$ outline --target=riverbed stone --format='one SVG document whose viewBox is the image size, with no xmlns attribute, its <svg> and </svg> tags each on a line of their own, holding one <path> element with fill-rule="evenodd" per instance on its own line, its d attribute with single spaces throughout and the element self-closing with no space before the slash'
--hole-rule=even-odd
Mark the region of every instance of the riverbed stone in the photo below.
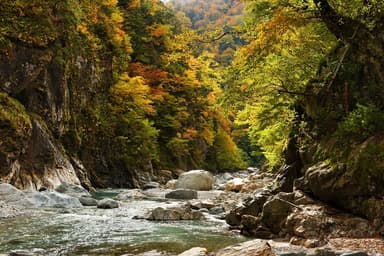
<svg viewBox="0 0 384 256">
<path fill-rule="evenodd" d="M 146 197 L 146 195 L 144 195 L 140 189 L 133 189 L 129 190 L 119 193 L 115 198 L 120 201 L 128 201 L 134 199 L 142 199 Z"/>
<path fill-rule="evenodd" d="M 267 241 L 261 240 L 254 240 L 250 241 L 239 244 L 232 246 L 230 246 L 220 250 L 216 253 L 213 255 L 220 256 L 275 256 L 275 254 L 272 250 L 271 246 L 269 245 Z"/>
<path fill-rule="evenodd" d="M 238 192 L 242 191 L 243 188 L 245 184 L 244 179 L 240 178 L 235 178 L 227 182 L 225 186 L 225 190 L 228 191 Z"/>
<path fill-rule="evenodd" d="M 213 188 L 214 180 L 212 174 L 204 170 L 191 170 L 180 175 L 177 182 L 176 187 L 182 189 L 204 190 L 210 190 Z"/>
<path fill-rule="evenodd" d="M 165 186 L 166 189 L 176 189 L 177 181 L 177 179 L 172 179 L 168 181 L 167 182 Z"/>
<path fill-rule="evenodd" d="M 158 188 L 160 188 L 160 184 L 158 182 L 154 182 L 153 181 L 149 182 L 143 185 L 142 188 L 144 190 Z"/>
<path fill-rule="evenodd" d="M 187 205 L 185 206 L 168 208 L 158 207 L 150 211 L 147 217 L 146 218 L 147 220 L 156 221 L 169 221 L 190 220 L 200 220 L 204 219 L 204 215 L 201 212 L 193 210 Z"/>
<path fill-rule="evenodd" d="M 225 213 L 225 209 L 221 206 L 214 206 L 216 207 L 209 208 L 209 213 L 213 215 L 221 215 Z M 225 220 L 225 216 L 224 214 L 224 218 Z"/>
<path fill-rule="evenodd" d="M 174 199 L 188 199 L 186 200 L 193 199 L 197 199 L 198 196 L 197 191 L 188 189 L 178 189 L 173 191 L 172 191 L 166 194 L 165 193 L 165 198 Z"/>
<path fill-rule="evenodd" d="M 87 197 L 83 196 L 84 197 L 80 197 L 79 200 L 83 206 L 97 206 L 98 201 L 95 199 L 91 197 Z"/>
<path fill-rule="evenodd" d="M 118 202 L 110 198 L 105 198 L 97 202 L 97 208 L 105 209 L 109 209 L 118 208 L 119 206 Z"/>
<path fill-rule="evenodd" d="M 179 256 L 206 256 L 208 252 L 206 248 L 200 247 L 194 247 L 178 255 Z"/>
<path fill-rule="evenodd" d="M 348 251 L 350 252 L 345 252 L 340 255 L 341 256 L 367 256 L 369 255 L 365 252 L 359 251 Z"/>
</svg>

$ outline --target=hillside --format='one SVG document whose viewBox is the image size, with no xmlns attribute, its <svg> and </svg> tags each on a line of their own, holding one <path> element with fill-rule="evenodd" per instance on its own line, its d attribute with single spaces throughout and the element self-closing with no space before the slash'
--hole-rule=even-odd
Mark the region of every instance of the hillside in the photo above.
<svg viewBox="0 0 384 256">
<path fill-rule="evenodd" d="M 215 88 L 215 79 L 206 75 L 211 72 L 209 62 L 213 60 L 194 56 L 188 30 L 169 8 L 159 1 L 98 1 L 79 3 L 68 1 L 60 3 L 44 3 L 37 1 L 3 1 L 0 5 L 3 20 L 0 36 L 1 47 L 0 74 L 1 88 L 0 137 L 1 179 L 22 188 L 52 187 L 63 181 L 78 182 L 77 176 L 85 187 L 101 187 L 108 186 L 137 187 L 146 180 L 172 177 L 172 170 L 197 168 L 220 169 L 235 169 L 243 166 L 239 151 L 231 139 L 228 122 L 215 103 L 213 92 Z M 163 169 L 171 171 L 159 173 Z"/>
</svg>

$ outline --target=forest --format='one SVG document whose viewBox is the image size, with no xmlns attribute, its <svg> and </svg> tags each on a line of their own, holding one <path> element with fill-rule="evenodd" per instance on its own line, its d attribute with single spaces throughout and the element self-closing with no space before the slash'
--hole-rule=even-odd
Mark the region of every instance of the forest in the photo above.
<svg viewBox="0 0 384 256">
<path fill-rule="evenodd" d="M 312 165 L 325 160 L 335 166 L 344 164 L 361 167 L 364 176 L 381 176 L 380 133 L 383 122 L 381 92 L 381 35 L 376 33 L 382 26 L 382 3 L 378 1 L 352 1 L 248 1 L 244 2 L 232 1 L 143 1 L 43 2 L 37 1 L 5 1 L 1 4 L 2 22 L 0 38 L 2 54 L 1 69 L 1 157 L 2 161 L 1 174 L 16 183 L 19 175 L 9 172 L 17 160 L 21 172 L 32 172 L 38 166 L 30 166 L 29 142 L 33 136 L 34 123 L 38 122 L 64 156 L 83 163 L 93 184 L 100 186 L 111 184 L 130 187 L 138 185 L 141 174 L 167 170 L 203 168 L 216 172 L 241 169 L 249 165 L 259 165 L 274 171 L 287 162 L 283 154 L 290 146 L 297 150 L 299 165 Z M 45 167 L 44 156 L 51 152 L 41 152 L 41 165 Z M 368 162 L 377 166 L 363 166 Z"/>
<path fill-rule="evenodd" d="M 371 151 L 380 151 L 380 143 L 370 146 L 362 142 L 379 139 L 382 124 L 381 75 L 381 35 L 376 33 L 381 29 L 382 5 L 380 1 L 257 1 L 143 1 L 87 1 L 43 2 L 37 1 L 3 1 L 0 7 L 2 22 L 0 40 L 2 54 L 1 67 L 1 159 L 5 163 L 0 170 L 3 176 L 8 176 L 13 164 L 18 160 L 21 169 L 39 169 L 28 167 L 28 144 L 32 137 L 33 124 L 36 119 L 64 156 L 83 163 L 93 183 L 100 187 L 109 184 L 124 186 L 137 186 L 138 174 L 164 170 L 203 168 L 211 171 L 238 170 L 250 165 L 264 166 L 271 170 L 277 169 L 284 164 L 284 152 L 290 143 L 296 147 L 303 165 L 324 161 L 343 164 L 365 144 L 369 159 Z M 352 164 L 363 164 L 366 159 Z"/>
</svg>

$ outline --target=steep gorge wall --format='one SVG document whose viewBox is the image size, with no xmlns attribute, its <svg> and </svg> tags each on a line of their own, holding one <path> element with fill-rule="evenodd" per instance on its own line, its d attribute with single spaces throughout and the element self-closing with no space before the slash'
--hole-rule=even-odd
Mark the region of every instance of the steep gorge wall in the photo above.
<svg viewBox="0 0 384 256">
<path fill-rule="evenodd" d="M 115 163 L 112 140 L 113 134 L 103 122 L 108 114 L 107 108 L 110 88 L 113 83 L 113 48 L 107 37 L 86 36 L 77 29 L 74 20 L 78 20 L 76 6 L 71 7 L 71 1 L 63 1 L 54 5 L 50 3 L 42 4 L 37 1 L 26 1 L 21 4 L 6 1 L 0 4 L 0 10 L 4 15 L 0 37 L 0 181 L 11 183 L 22 189 L 37 189 L 42 186 L 55 187 L 62 182 L 81 184 L 85 187 L 122 186 L 131 187 L 140 185 L 138 173 L 130 173 L 124 168 Z M 98 28 L 103 35 L 103 28 L 100 24 Z M 98 47 L 93 43 L 97 38 Z M 20 19 L 16 24 L 14 18 Z M 108 8 L 102 5 L 103 10 Z M 101 6 L 98 2 L 94 5 Z"/>
<path fill-rule="evenodd" d="M 377 221 L 382 224 L 382 212 L 384 191 L 382 185 L 384 181 L 384 148 L 383 127 L 384 121 L 382 112 L 384 108 L 383 99 L 383 77 L 384 71 L 383 60 L 383 51 L 384 39 L 382 14 L 351 19 L 328 9 L 322 12 L 323 20 L 339 40 L 339 44 L 334 51 L 329 54 L 325 65 L 320 68 L 318 78 L 314 80 L 307 90 L 308 95 L 313 95 L 302 100 L 301 108 L 305 110 L 303 116 L 307 125 L 305 133 L 301 133 L 297 138 L 301 154 L 300 159 L 304 167 L 302 171 L 304 175 L 305 189 L 318 198 L 355 214 Z M 337 22 L 342 19 L 343 23 Z"/>
</svg>

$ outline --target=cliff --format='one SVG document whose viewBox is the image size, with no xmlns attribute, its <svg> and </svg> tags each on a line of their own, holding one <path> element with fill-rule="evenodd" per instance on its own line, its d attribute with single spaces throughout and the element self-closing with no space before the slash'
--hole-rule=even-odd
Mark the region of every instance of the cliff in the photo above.
<svg viewBox="0 0 384 256">
<path fill-rule="evenodd" d="M 137 186 L 138 176 L 122 175 L 118 166 L 110 164 L 115 161 L 109 128 L 102 124 L 102 119 L 107 121 L 110 88 L 113 83 L 113 74 L 117 68 L 113 67 L 117 51 L 128 46 L 123 43 L 113 45 L 113 38 L 103 34 L 112 29 L 118 29 L 120 25 L 110 18 L 116 13 L 114 5 L 99 3 L 77 6 L 69 1 L 58 3 L 41 3 L 37 1 L 23 1 L 16 3 L 12 1 L 2 1 L 0 8 L 3 17 L 0 38 L 0 107 L 0 181 L 11 183 L 22 189 L 37 189 L 42 186 L 55 187 L 62 182 L 81 184 L 87 188 L 110 184 L 125 186 Z M 98 19 L 98 24 L 90 25 Z"/>
</svg>

